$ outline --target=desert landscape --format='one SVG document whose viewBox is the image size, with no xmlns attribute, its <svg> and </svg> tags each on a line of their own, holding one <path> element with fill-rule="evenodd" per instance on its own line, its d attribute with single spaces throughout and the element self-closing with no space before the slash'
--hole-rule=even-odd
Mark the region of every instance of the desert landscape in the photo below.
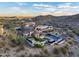
<svg viewBox="0 0 79 59">
<path fill-rule="evenodd" d="M 78 4 L 79 4 L 78 2 L 72 3 L 71 2 L 69 3 L 62 2 L 58 3 L 54 2 L 46 3 L 48 2 L 42 3 L 38 3 L 36 2 L 28 4 L 27 2 L 25 3 L 12 3 L 8 2 L 10 3 L 1 3 L 0 6 L 1 10 L 0 8 L 0 57 L 79 57 L 79 19 Z"/>
</svg>

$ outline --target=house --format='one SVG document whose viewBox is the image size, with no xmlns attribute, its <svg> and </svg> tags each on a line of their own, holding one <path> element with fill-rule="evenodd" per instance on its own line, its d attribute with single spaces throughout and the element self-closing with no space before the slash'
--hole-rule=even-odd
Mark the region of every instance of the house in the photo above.
<svg viewBox="0 0 79 59">
<path fill-rule="evenodd" d="M 42 31 L 53 30 L 53 27 L 51 26 L 44 25 L 40 25 L 36 27 L 35 30 L 40 31 Z"/>
<path fill-rule="evenodd" d="M 29 38 L 25 40 L 25 43 L 29 43 L 27 44 L 31 47 L 34 47 L 34 45 L 36 41 L 32 38 Z"/>
<path fill-rule="evenodd" d="M 40 42 L 41 41 L 35 41 L 34 38 L 30 37 L 32 38 L 27 38 L 26 41 L 31 47 L 34 47 L 35 44 L 38 44 L 43 46 L 49 43 L 51 44 L 55 43 L 59 43 L 63 41 L 64 43 L 63 38 L 63 36 L 52 34 L 47 34 L 41 38 L 44 40 Z M 42 37 L 40 36 L 39 36 L 40 38 Z"/>
<path fill-rule="evenodd" d="M 30 34 L 30 37 L 33 32 L 35 26 L 35 22 L 26 22 L 28 23 L 24 23 L 20 26 L 22 27 L 16 27 L 17 33 L 20 34 L 24 35 L 25 36 L 29 36 Z"/>
<path fill-rule="evenodd" d="M 49 43 L 58 42 L 64 39 L 63 38 L 62 36 L 58 36 L 51 34 L 46 34 L 45 38 L 47 39 Z"/>
<path fill-rule="evenodd" d="M 55 29 L 51 26 L 44 25 L 40 25 L 36 27 L 35 30 L 35 34 L 38 38 L 39 36 L 43 37 L 44 34 L 52 32 L 53 29 Z"/>
<path fill-rule="evenodd" d="M 33 47 L 37 44 L 43 46 L 44 46 L 47 41 L 46 40 L 41 42 L 39 41 L 35 41 L 34 38 L 29 38 L 25 40 L 26 44 L 27 42 L 29 46 L 32 47 Z"/>
<path fill-rule="evenodd" d="M 24 31 L 23 34 L 23 36 L 30 37 L 31 37 L 31 36 L 33 33 L 33 31 Z"/>
<path fill-rule="evenodd" d="M 18 27 L 16 28 L 21 34 L 22 32 L 23 37 L 24 35 L 26 39 L 25 42 L 28 43 L 29 46 L 34 47 L 35 44 L 38 44 L 43 46 L 48 43 L 50 44 L 51 42 L 51 44 L 55 42 L 55 43 L 59 43 L 59 42 L 63 41 L 63 37 L 61 33 L 58 33 L 60 32 L 55 29 L 53 28 L 55 27 L 44 25 L 40 25 L 36 27 L 35 28 L 35 23 L 33 22 L 27 22 L 29 23 L 25 23 L 22 27 Z M 40 42 L 41 41 L 35 41 L 35 40 L 32 36 L 32 35 L 36 37 L 37 38 L 44 39 Z"/>
<path fill-rule="evenodd" d="M 22 26 L 23 32 L 24 35 L 28 34 L 32 35 L 31 34 L 33 31 L 35 26 L 35 22 L 30 22 L 26 23 L 23 27 Z"/>
<path fill-rule="evenodd" d="M 15 27 L 17 35 L 20 34 L 18 35 L 22 35 L 23 31 L 22 33 L 22 28 L 20 27 Z"/>
</svg>

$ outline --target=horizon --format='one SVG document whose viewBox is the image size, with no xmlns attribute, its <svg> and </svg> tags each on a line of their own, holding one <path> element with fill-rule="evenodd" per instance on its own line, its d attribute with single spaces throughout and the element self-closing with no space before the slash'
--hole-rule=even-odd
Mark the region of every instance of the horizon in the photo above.
<svg viewBox="0 0 79 59">
<path fill-rule="evenodd" d="M 0 2 L 0 16 L 32 16 L 45 15 L 50 15 L 59 16 L 70 15 L 79 14 L 79 2 Z"/>
<path fill-rule="evenodd" d="M 28 16 L 24 15 L 25 16 L 21 15 L 19 15 L 13 16 L 15 15 L 11 16 L 0 16 L 1 17 L 18 17 L 16 18 L 25 17 L 26 18 L 27 16 L 27 18 L 40 16 L 48 16 L 49 15 L 57 17 L 57 15 L 47 14 L 43 15 L 42 14 L 34 16 L 29 15 L 31 16 L 27 15 Z M 79 12 L 78 14 L 74 14 L 66 15 L 58 15 L 58 17 L 64 16 L 68 16 L 79 15 Z"/>
</svg>

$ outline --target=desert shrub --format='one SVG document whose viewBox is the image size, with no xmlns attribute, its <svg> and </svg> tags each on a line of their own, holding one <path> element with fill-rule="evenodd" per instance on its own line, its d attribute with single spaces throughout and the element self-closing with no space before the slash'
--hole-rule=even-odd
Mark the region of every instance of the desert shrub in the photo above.
<svg viewBox="0 0 79 59">
<path fill-rule="evenodd" d="M 6 55 L 3 57 L 10 57 L 10 55 Z"/>
<path fill-rule="evenodd" d="M 26 55 L 29 53 L 25 52 L 25 56 Z"/>
<path fill-rule="evenodd" d="M 24 46 L 20 45 L 16 50 L 16 52 L 19 52 L 25 49 Z"/>
<path fill-rule="evenodd" d="M 25 57 L 25 55 L 23 54 L 19 57 Z"/>
<path fill-rule="evenodd" d="M 62 54 L 63 53 L 65 55 L 67 55 L 68 50 L 64 47 L 61 47 L 60 49 Z"/>
<path fill-rule="evenodd" d="M 58 55 L 60 52 L 59 53 L 59 48 L 54 48 L 53 51 L 54 54 Z"/>
<path fill-rule="evenodd" d="M 15 38 L 17 39 L 15 40 L 18 45 L 19 45 L 23 42 L 24 38 L 23 36 L 19 35 Z"/>
<path fill-rule="evenodd" d="M 28 57 L 33 57 L 32 53 L 31 55 L 30 53 Z"/>
<path fill-rule="evenodd" d="M 48 54 L 48 50 L 46 49 L 43 50 L 45 54 Z"/>
<path fill-rule="evenodd" d="M 68 50 L 69 48 L 67 44 L 66 43 L 63 47 Z"/>
<path fill-rule="evenodd" d="M 78 45 L 79 47 L 79 42 L 78 42 L 74 40 L 73 43 L 74 41 L 74 45 Z"/>
<path fill-rule="evenodd" d="M 57 44 L 53 49 L 53 53 L 56 55 L 60 55 L 60 53 L 64 54 L 65 56 L 67 54 L 69 50 L 69 46 L 66 44 L 65 43 L 63 47 L 59 47 Z"/>
<path fill-rule="evenodd" d="M 33 57 L 40 57 L 42 56 L 38 54 L 34 54 L 36 55 L 33 55 Z"/>
<path fill-rule="evenodd" d="M 8 37 L 9 42 L 10 40 L 9 44 L 10 43 L 9 45 L 13 47 L 16 46 L 16 35 L 14 34 L 9 34 Z"/>
<path fill-rule="evenodd" d="M 40 53 L 41 57 L 51 56 L 51 55 L 47 48 L 44 47 L 43 49 L 42 47 Z"/>
<path fill-rule="evenodd" d="M 71 51 L 72 52 L 68 52 L 68 53 L 70 57 L 74 55 L 75 54 Z"/>
<path fill-rule="evenodd" d="M 0 41 L 0 48 L 5 46 L 6 43 L 2 41 L 1 43 Z"/>
<path fill-rule="evenodd" d="M 1 55 L 0 55 L 1 58 L 3 56 Z"/>
<path fill-rule="evenodd" d="M 4 26 L 8 28 L 9 29 L 15 27 L 16 23 L 15 25 L 13 22 L 8 22 L 7 24 L 6 22 Z"/>
<path fill-rule="evenodd" d="M 16 34 L 12 33 L 8 33 L 8 39 L 11 40 L 16 40 Z"/>
<path fill-rule="evenodd" d="M 71 37 L 74 37 L 74 34 L 70 32 L 67 32 L 67 35 Z"/>
<path fill-rule="evenodd" d="M 24 39 L 24 37 L 20 35 L 16 35 L 15 33 L 12 34 L 11 32 L 8 36 L 8 38 L 11 42 L 12 43 L 16 45 L 20 45 L 23 41 Z"/>
<path fill-rule="evenodd" d="M 43 51 L 40 51 L 41 58 L 42 57 L 44 56 Z"/>
<path fill-rule="evenodd" d="M 72 32 L 79 36 L 79 29 L 74 29 Z"/>
<path fill-rule="evenodd" d="M 12 32 L 16 32 L 16 30 L 17 29 L 13 28 L 8 29 L 12 31 Z"/>
<path fill-rule="evenodd" d="M 40 41 L 41 43 L 42 39 L 40 38 L 38 38 L 33 35 L 32 34 L 32 39 L 33 37 L 35 41 Z"/>
<path fill-rule="evenodd" d="M 70 41 L 67 41 L 67 43 L 72 45 L 74 42 L 72 40 L 68 40 Z"/>
<path fill-rule="evenodd" d="M 5 50 L 9 51 L 10 50 L 7 46 L 5 49 Z"/>
<path fill-rule="evenodd" d="M 35 44 L 34 47 L 38 48 L 42 48 L 45 47 L 40 44 Z"/>
<path fill-rule="evenodd" d="M 54 43 L 54 45 L 58 45 L 58 43 Z"/>
</svg>

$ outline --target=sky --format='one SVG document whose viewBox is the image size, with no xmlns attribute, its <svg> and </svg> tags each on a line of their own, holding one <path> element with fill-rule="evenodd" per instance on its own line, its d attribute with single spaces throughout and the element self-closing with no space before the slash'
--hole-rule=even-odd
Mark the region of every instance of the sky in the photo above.
<svg viewBox="0 0 79 59">
<path fill-rule="evenodd" d="M 31 16 L 44 15 L 48 15 L 49 14 L 57 16 L 65 15 L 69 15 L 78 14 L 79 12 L 79 2 L 0 2 L 0 16 Z"/>
</svg>

